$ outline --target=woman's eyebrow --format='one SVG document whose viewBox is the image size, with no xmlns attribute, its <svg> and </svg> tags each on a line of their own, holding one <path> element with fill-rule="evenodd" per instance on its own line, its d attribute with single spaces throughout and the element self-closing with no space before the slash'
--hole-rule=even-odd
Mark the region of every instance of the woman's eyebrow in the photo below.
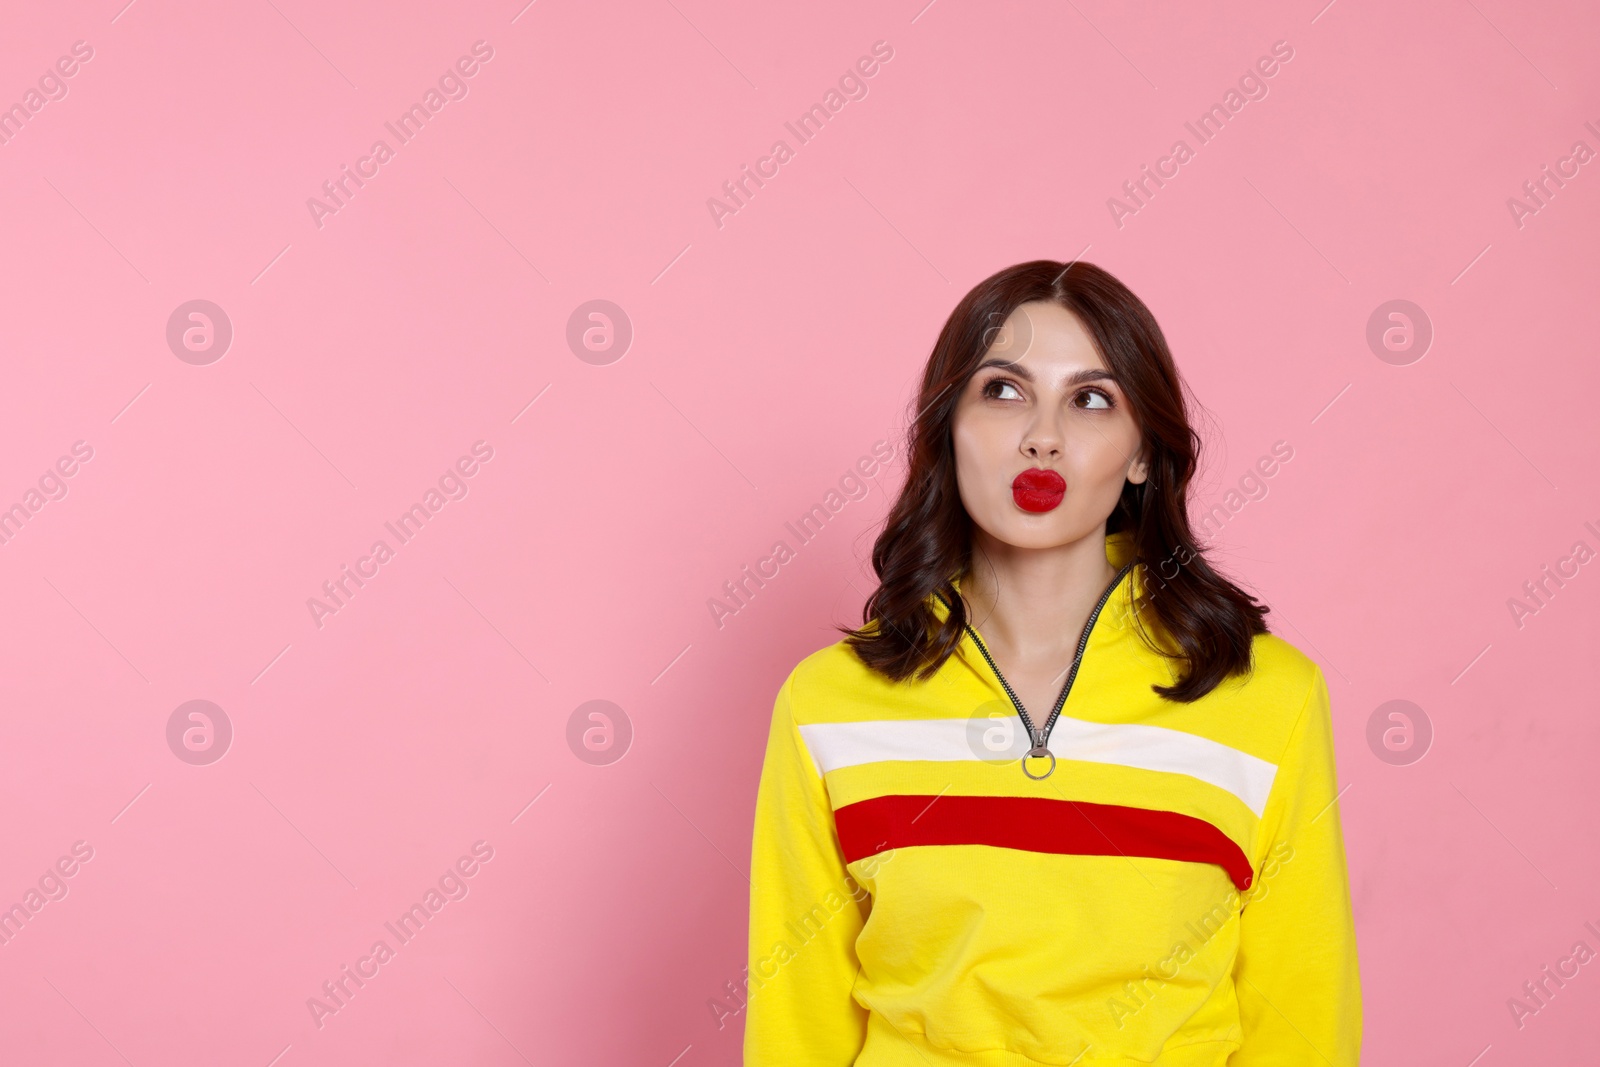
<svg viewBox="0 0 1600 1067">
<path fill-rule="evenodd" d="M 1109 370 L 1101 368 L 1084 368 L 1067 377 L 1066 383 L 1069 387 L 1083 384 L 1092 381 L 1109 381 L 1114 383 L 1118 381 L 1116 375 Z M 1028 368 L 1019 362 L 996 359 L 989 359 L 982 363 L 977 370 L 993 367 L 1012 373 L 1026 381 L 1033 382 L 1035 377 Z"/>
</svg>

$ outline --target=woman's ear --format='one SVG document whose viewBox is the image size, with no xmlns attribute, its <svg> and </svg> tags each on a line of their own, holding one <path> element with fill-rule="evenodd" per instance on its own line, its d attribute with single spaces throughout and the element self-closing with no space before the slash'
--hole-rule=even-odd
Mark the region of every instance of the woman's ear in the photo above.
<svg viewBox="0 0 1600 1067">
<path fill-rule="evenodd" d="M 1130 465 L 1127 475 L 1127 481 L 1132 484 L 1142 484 L 1148 479 L 1148 469 L 1147 450 L 1142 447 L 1139 453 Z"/>
</svg>

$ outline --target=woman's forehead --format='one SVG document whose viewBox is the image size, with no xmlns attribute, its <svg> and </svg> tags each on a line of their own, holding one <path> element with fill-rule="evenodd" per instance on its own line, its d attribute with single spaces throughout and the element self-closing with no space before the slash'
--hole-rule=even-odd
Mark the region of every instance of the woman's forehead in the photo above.
<svg viewBox="0 0 1600 1067">
<path fill-rule="evenodd" d="M 1019 363 L 1039 374 L 1067 374 L 1085 367 L 1106 368 L 1105 364 L 1092 338 L 1076 315 L 1060 305 L 1044 302 L 1030 302 L 1017 306 L 1007 318 L 1003 329 L 997 332 L 986 356 Z"/>
</svg>

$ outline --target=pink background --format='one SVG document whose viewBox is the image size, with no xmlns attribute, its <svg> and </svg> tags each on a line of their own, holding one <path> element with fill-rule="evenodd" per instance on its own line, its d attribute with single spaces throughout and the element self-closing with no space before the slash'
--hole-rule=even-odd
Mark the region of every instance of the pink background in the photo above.
<svg viewBox="0 0 1600 1067">
<path fill-rule="evenodd" d="M 94 853 L 0 950 L 0 1060 L 73 1064 L 737 1064 L 743 1024 L 710 1008 L 745 964 L 750 820 L 773 696 L 790 666 L 860 619 L 875 531 L 903 472 L 898 443 L 915 380 L 942 321 L 969 286 L 1009 263 L 1080 256 L 1113 270 L 1150 304 L 1209 415 L 1197 505 L 1216 504 L 1278 440 L 1294 455 L 1216 534 L 1215 557 L 1272 605 L 1275 628 L 1322 664 L 1331 684 L 1364 990 L 1367 1064 L 1524 1064 L 1592 1057 L 1600 963 L 1590 963 L 1519 1030 L 1505 1002 L 1600 924 L 1594 675 L 1600 564 L 1589 563 L 1520 628 L 1506 602 L 1581 539 L 1600 550 L 1595 417 L 1600 162 L 1590 162 L 1520 228 L 1506 201 L 1600 126 L 1599 15 L 1581 3 L 1241 4 L 1203 14 L 1180 5 L 836 3 L 762 7 L 711 2 L 355 5 L 117 1 L 8 8 L 0 41 L 0 104 L 18 100 L 80 39 L 94 54 L 0 151 L 6 237 L 0 245 L 0 508 L 19 502 L 78 440 L 94 453 L 0 548 L 4 701 L 0 750 L 0 905 L 20 901 L 78 840 Z M 708 605 L 882 439 L 897 460 L 720 628 Z M 320 629 L 306 605 L 480 439 L 494 457 Z M 454 899 L 319 1028 L 307 1004 L 479 840 L 494 851 Z M 1365 340 L 1368 316 L 1393 298 L 1420 304 L 1435 329 L 1431 349 L 1407 366 L 1380 361 Z M 592 298 L 615 302 L 633 325 L 632 347 L 606 366 L 580 360 L 565 340 L 569 315 Z M 167 347 L 167 319 L 194 298 L 219 304 L 235 333 L 221 360 L 194 366 Z M 573 709 L 598 698 L 620 706 L 634 730 L 625 759 L 591 766 L 567 744 Z M 1393 766 L 1366 739 L 1373 710 L 1396 698 L 1418 704 L 1435 732 L 1425 759 Z M 234 734 L 222 759 L 193 766 L 167 744 L 173 710 L 196 698 L 223 708 Z M 880 39 L 894 54 L 810 144 L 784 130 Z M 384 129 L 480 39 L 494 54 L 409 144 Z M 1281 39 L 1294 55 L 1208 145 L 1184 130 Z M 719 229 L 705 202 L 782 137 L 795 156 Z M 382 136 L 396 155 L 320 228 L 305 204 Z M 1106 202 L 1182 137 L 1196 156 L 1119 228 Z"/>
</svg>

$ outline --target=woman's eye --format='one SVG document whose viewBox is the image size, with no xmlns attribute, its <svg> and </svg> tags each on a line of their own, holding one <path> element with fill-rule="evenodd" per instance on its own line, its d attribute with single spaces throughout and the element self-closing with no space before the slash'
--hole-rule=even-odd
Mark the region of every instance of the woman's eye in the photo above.
<svg viewBox="0 0 1600 1067">
<path fill-rule="evenodd" d="M 1010 382 L 1000 379 L 995 379 L 988 383 L 985 389 L 985 395 L 998 399 L 1007 399 L 1020 398 L 1021 395 Z M 997 390 L 1010 390 L 1014 397 L 1005 397 L 997 395 Z"/>
<path fill-rule="evenodd" d="M 1113 406 L 1109 396 L 1099 389 L 1088 389 L 1079 394 L 1079 406 L 1090 409 L 1108 409 Z"/>
</svg>

